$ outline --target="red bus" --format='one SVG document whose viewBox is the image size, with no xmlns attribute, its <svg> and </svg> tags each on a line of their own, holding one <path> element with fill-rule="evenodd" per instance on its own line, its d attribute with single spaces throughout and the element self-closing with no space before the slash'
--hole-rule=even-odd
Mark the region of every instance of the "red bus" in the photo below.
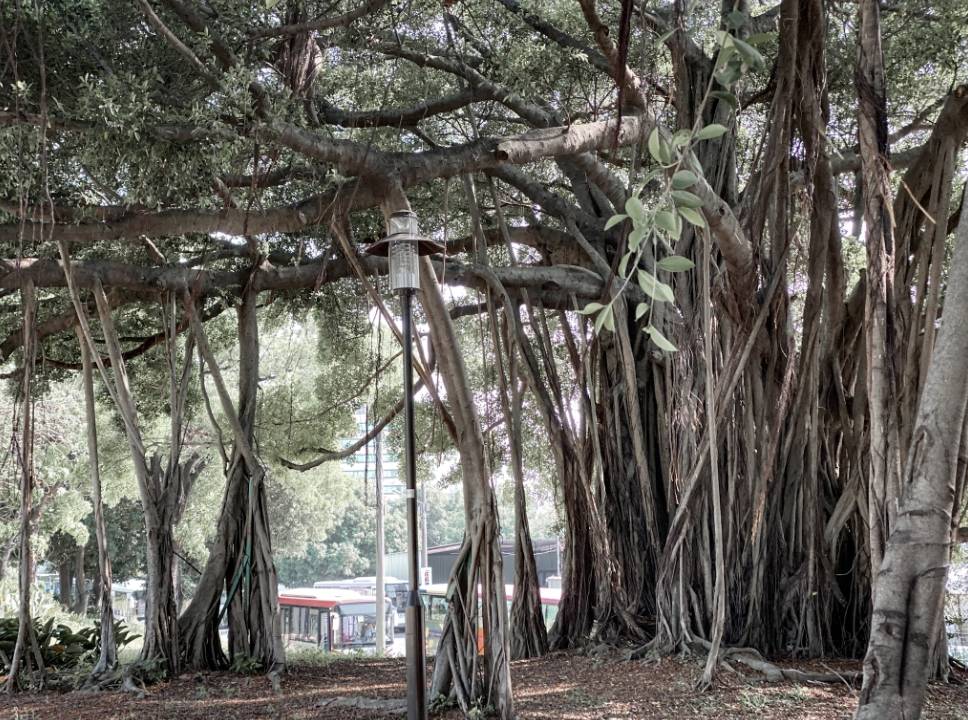
<svg viewBox="0 0 968 720">
<path fill-rule="evenodd" d="M 288 643 L 308 643 L 327 651 L 358 649 L 376 644 L 376 604 L 374 596 L 348 590 L 324 588 L 293 588 L 280 591 L 278 596 L 280 608 L 283 639 Z M 387 609 L 386 628 L 387 643 L 393 644 L 393 607 L 388 598 L 383 606 Z"/>
<path fill-rule="evenodd" d="M 447 584 L 434 584 L 421 589 L 421 594 L 425 609 L 425 620 L 427 639 L 427 655 L 434 655 L 440 639 L 447 610 Z M 557 615 L 561 594 L 561 588 L 543 588 L 539 589 L 542 611 L 547 630 L 550 629 Z M 482 619 L 478 617 L 478 651 L 483 653 L 483 634 Z M 513 585 L 505 585 L 505 593 L 508 609 L 510 609 L 513 597 Z M 479 586 L 478 591 L 479 597 L 481 592 Z"/>
</svg>

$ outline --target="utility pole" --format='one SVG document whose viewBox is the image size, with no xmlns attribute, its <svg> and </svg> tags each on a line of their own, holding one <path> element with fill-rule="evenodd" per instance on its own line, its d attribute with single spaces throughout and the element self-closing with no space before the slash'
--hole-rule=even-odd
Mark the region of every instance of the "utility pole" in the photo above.
<svg viewBox="0 0 968 720">
<path fill-rule="evenodd" d="M 416 463 L 412 345 L 413 339 L 411 307 L 414 291 L 419 289 L 419 257 L 443 251 L 444 247 L 419 235 L 417 215 L 408 210 L 394 212 L 388 219 L 388 237 L 367 248 L 368 254 L 388 257 L 390 288 L 399 294 L 401 309 L 401 322 L 403 353 L 403 383 L 405 438 L 406 497 L 408 537 L 409 590 L 406 611 L 407 720 L 423 720 L 427 719 L 424 615 L 419 590 L 420 559 L 416 478 Z"/>
<path fill-rule="evenodd" d="M 377 434 L 373 442 L 375 454 L 376 531 L 376 586 L 375 590 L 376 598 L 375 606 L 376 612 L 376 652 L 378 656 L 383 656 L 386 651 L 386 618 L 385 595 L 385 574 L 384 570 L 385 556 L 384 512 L 383 471 L 382 444 L 382 432 Z"/>
<path fill-rule="evenodd" d="M 428 552 L 429 548 L 427 540 L 428 531 L 427 520 L 427 505 L 425 487 L 421 482 L 420 493 L 420 508 L 421 530 L 420 555 L 421 555 L 421 568 L 429 566 L 429 559 Z"/>
</svg>

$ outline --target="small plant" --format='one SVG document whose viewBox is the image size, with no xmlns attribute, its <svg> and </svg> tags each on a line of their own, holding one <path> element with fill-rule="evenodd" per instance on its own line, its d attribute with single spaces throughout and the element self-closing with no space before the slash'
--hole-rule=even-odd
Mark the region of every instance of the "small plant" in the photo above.
<svg viewBox="0 0 968 720">
<path fill-rule="evenodd" d="M 752 710 L 763 710 L 769 703 L 768 699 L 761 693 L 754 691 L 747 691 L 745 690 L 740 692 L 739 696 L 740 704 L 745 708 Z"/>
<path fill-rule="evenodd" d="M 797 686 L 781 693 L 780 696 L 783 701 L 790 704 L 798 705 L 807 701 L 810 697 L 806 690 L 801 686 Z"/>
<path fill-rule="evenodd" d="M 429 712 L 434 715 L 441 714 L 445 711 L 457 707 L 456 699 L 451 699 L 447 694 L 438 694 L 431 699 L 428 705 Z"/>
<path fill-rule="evenodd" d="M 55 623 L 55 618 L 51 618 L 44 622 L 35 618 L 33 622 L 34 631 L 45 667 L 53 669 L 73 669 L 82 668 L 94 663 L 100 651 L 100 624 L 99 620 L 76 631 L 64 623 Z M 9 671 L 9 663 L 12 658 L 19 628 L 19 619 L 14 617 L 0 619 L 0 656 L 3 672 Z M 132 633 L 123 621 L 115 621 L 114 626 L 116 642 L 119 649 L 131 643 L 140 636 Z"/>
<path fill-rule="evenodd" d="M 232 672 L 243 674 L 256 674 L 263 671 L 263 664 L 259 659 L 246 655 L 238 655 L 233 660 L 230 668 Z"/>
<path fill-rule="evenodd" d="M 479 704 L 474 704 L 467 712 L 466 717 L 470 720 L 481 720 L 494 714 L 494 709 L 490 706 L 483 706 Z"/>
</svg>

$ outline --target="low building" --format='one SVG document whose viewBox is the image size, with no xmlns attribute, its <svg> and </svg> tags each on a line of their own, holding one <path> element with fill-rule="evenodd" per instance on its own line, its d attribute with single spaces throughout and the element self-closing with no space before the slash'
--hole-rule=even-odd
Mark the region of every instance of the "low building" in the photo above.
<svg viewBox="0 0 968 720">
<path fill-rule="evenodd" d="M 558 541 L 554 539 L 533 539 L 533 546 L 539 585 L 548 588 L 549 580 L 555 576 L 560 576 L 561 553 Z M 422 582 L 422 584 L 445 583 L 449 580 L 451 572 L 460 550 L 460 542 L 429 548 L 427 552 L 428 566 L 430 570 L 430 583 Z M 513 541 L 502 541 L 503 572 L 505 584 L 513 584 L 515 572 L 515 545 Z M 385 568 L 386 574 L 404 578 L 408 577 L 407 552 L 387 555 Z"/>
</svg>

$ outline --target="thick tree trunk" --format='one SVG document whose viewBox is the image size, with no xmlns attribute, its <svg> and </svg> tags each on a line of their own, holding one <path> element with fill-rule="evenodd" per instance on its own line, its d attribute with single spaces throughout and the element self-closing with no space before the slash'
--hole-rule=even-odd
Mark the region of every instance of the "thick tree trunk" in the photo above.
<svg viewBox="0 0 968 720">
<path fill-rule="evenodd" d="M 517 364 L 509 327 L 505 323 L 505 346 L 507 350 L 507 381 L 499 358 L 498 369 L 501 374 L 502 407 L 508 432 L 511 464 L 514 483 L 515 572 L 514 591 L 510 613 L 510 643 L 512 659 L 522 659 L 542 656 L 548 651 L 548 637 L 542 611 L 536 563 L 527 514 L 523 461 L 521 455 L 521 425 L 524 389 L 518 381 Z M 497 322 L 493 321 L 495 353 L 502 353 L 498 343 Z"/>
<path fill-rule="evenodd" d="M 163 657 L 167 663 L 169 673 L 174 676 L 180 673 L 179 636 L 175 612 L 173 578 L 173 528 L 170 523 L 162 521 L 148 521 L 147 526 L 147 576 L 144 644 L 140 655 L 141 661 L 150 661 Z"/>
<path fill-rule="evenodd" d="M 94 283 L 93 293 L 111 365 L 109 373 L 94 343 L 85 306 L 79 295 L 66 242 L 60 240 L 59 249 L 70 296 L 78 321 L 78 328 L 122 419 L 134 466 L 147 531 L 146 566 L 145 632 L 139 661 L 146 665 L 160 664 L 171 677 L 180 672 L 180 656 L 177 617 L 174 612 L 173 570 L 173 528 L 183 509 L 192 484 L 201 468 L 197 456 L 181 461 L 183 415 L 192 365 L 192 346 L 190 338 L 186 345 L 186 361 L 179 376 L 176 358 L 177 324 L 162 301 L 161 309 L 165 324 L 165 337 L 170 380 L 170 410 L 171 430 L 167 463 L 162 471 L 162 457 L 154 455 L 149 462 L 139 424 L 136 404 L 131 392 L 125 362 L 111 312 L 112 307 L 99 280 Z"/>
<path fill-rule="evenodd" d="M 465 715 L 475 708 L 490 707 L 503 720 L 514 717 L 509 667 L 508 616 L 503 577 L 499 527 L 496 504 L 485 460 L 483 437 L 456 335 L 431 265 L 424 257 L 421 261 L 421 295 L 438 364 L 457 427 L 463 482 L 466 527 L 462 546 L 452 571 L 448 589 L 449 605 L 435 662 L 430 697 L 455 697 Z M 484 638 L 483 667 L 478 660 L 476 631 L 479 611 L 482 619 Z M 478 599 L 478 584 L 481 588 L 480 605 Z"/>
<path fill-rule="evenodd" d="M 20 469 L 20 522 L 19 539 L 20 543 L 18 589 L 18 630 L 6 685 L 7 692 L 11 693 L 18 687 L 22 661 L 26 663 L 27 670 L 31 669 L 31 656 L 36 664 L 34 668 L 43 684 L 44 666 L 34 631 L 31 609 L 31 591 L 34 569 L 32 542 L 33 496 L 35 481 L 33 459 L 33 444 L 34 440 L 32 383 L 36 354 L 36 297 L 33 283 L 29 281 L 22 291 L 24 347 L 22 390 L 20 395 L 21 407 L 20 431 L 17 452 Z"/>
<path fill-rule="evenodd" d="M 87 615 L 88 601 L 89 599 L 86 584 L 85 557 L 85 545 L 78 545 L 75 552 L 74 563 L 75 597 L 73 608 L 73 612 L 82 615 Z"/>
<path fill-rule="evenodd" d="M 73 569 L 72 564 L 69 559 L 65 558 L 58 564 L 59 588 L 59 600 L 61 605 L 65 611 L 69 611 L 72 605 Z"/>
<path fill-rule="evenodd" d="M 88 453 L 91 481 L 91 498 L 94 514 L 95 537 L 98 556 L 98 576 L 96 584 L 100 625 L 100 652 L 90 678 L 94 680 L 113 671 L 118 663 L 113 613 L 112 572 L 111 561 L 107 544 L 107 531 L 104 513 L 99 466 L 95 399 L 93 381 L 93 371 L 90 350 L 79 328 L 77 333 L 82 363 L 82 381 L 85 399 Z"/>
<path fill-rule="evenodd" d="M 859 54 L 857 78 L 859 103 L 858 128 L 862 173 L 868 273 L 866 320 L 868 369 L 867 381 L 870 422 L 870 467 L 868 480 L 871 568 L 875 577 L 891 530 L 899 492 L 898 443 L 894 409 L 898 396 L 895 363 L 896 354 L 893 304 L 894 245 L 889 166 L 886 91 L 881 44 L 878 0 L 860 0 Z"/>
<path fill-rule="evenodd" d="M 176 381 L 173 344 L 168 344 L 171 381 L 170 396 L 172 429 L 168 462 L 163 470 L 161 457 L 157 454 L 148 459 L 139 426 L 135 401 L 131 393 L 124 359 L 106 295 L 99 284 L 94 289 L 95 298 L 114 377 L 114 399 L 124 422 L 138 482 L 147 533 L 145 634 L 139 660 L 146 664 L 161 662 L 170 676 L 178 675 L 181 668 L 177 619 L 175 614 L 172 570 L 174 557 L 173 527 L 177 519 L 177 507 L 200 469 L 196 456 L 181 464 L 181 416 L 191 368 L 191 344 L 187 349 L 187 358 L 180 383 Z M 85 332 L 85 339 L 94 351 L 89 332 Z M 98 359 L 99 369 L 106 374 Z"/>
<path fill-rule="evenodd" d="M 959 456 L 962 445 L 968 399 L 968 265 L 968 213 L 961 214 L 945 298 L 944 315 L 922 393 L 903 483 L 897 518 L 877 577 L 871 636 L 864 667 L 864 683 L 856 717 L 862 720 L 887 720 L 920 717 L 927 681 L 932 668 L 930 661 L 940 625 L 952 541 L 960 507 Z"/>
<path fill-rule="evenodd" d="M 186 640 L 185 661 L 190 667 L 215 669 L 226 664 L 218 633 L 219 601 L 223 587 L 228 594 L 229 659 L 245 657 L 255 660 L 274 677 L 285 668 L 285 655 L 281 637 L 281 622 L 278 607 L 276 571 L 273 564 L 265 494 L 266 469 L 255 453 L 254 433 L 257 403 L 259 356 L 258 319 L 256 309 L 257 293 L 251 290 L 245 294 L 238 313 L 240 359 L 238 412 L 234 407 L 196 311 L 191 304 L 187 307 L 194 336 L 215 383 L 224 414 L 232 427 L 235 443 L 216 538 L 194 597 L 180 620 Z"/>
</svg>

